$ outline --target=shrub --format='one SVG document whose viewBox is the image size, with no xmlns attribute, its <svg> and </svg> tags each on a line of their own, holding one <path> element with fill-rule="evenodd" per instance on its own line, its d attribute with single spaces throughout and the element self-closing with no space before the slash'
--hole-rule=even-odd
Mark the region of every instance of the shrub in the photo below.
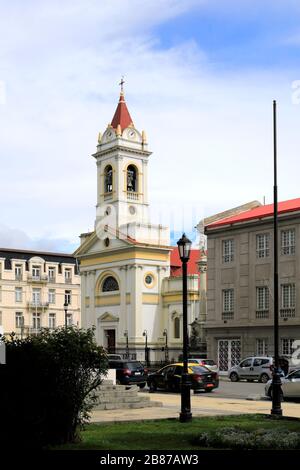
<svg viewBox="0 0 300 470">
<path fill-rule="evenodd" d="M 42 447 L 46 445 L 73 442 L 78 438 L 78 429 L 89 419 L 89 412 L 92 406 L 91 399 L 92 392 L 101 382 L 101 375 L 105 374 L 107 369 L 107 361 L 105 351 L 95 343 L 94 331 L 90 329 L 85 331 L 74 327 L 56 329 L 52 332 L 45 329 L 40 334 L 22 340 L 14 338 L 4 339 L 6 346 L 6 365 L 0 365 L 0 408 L 2 428 L 5 432 L 3 443 L 26 447 Z"/>
<path fill-rule="evenodd" d="M 198 445 L 202 447 L 206 447 L 250 450 L 251 449 L 279 449 L 281 450 L 296 449 L 300 447 L 300 433 L 290 431 L 286 429 L 275 430 L 269 429 L 260 429 L 253 431 L 246 431 L 237 426 L 233 427 L 222 428 L 217 431 L 202 433 L 193 441 L 193 444 Z"/>
</svg>

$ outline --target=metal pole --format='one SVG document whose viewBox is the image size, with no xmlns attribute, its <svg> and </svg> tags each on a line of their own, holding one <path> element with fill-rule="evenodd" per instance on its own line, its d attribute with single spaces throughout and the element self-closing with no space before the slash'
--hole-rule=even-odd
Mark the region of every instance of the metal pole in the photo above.
<svg viewBox="0 0 300 470">
<path fill-rule="evenodd" d="M 272 379 L 272 405 L 271 414 L 273 415 L 282 416 L 281 401 L 281 381 L 279 371 L 279 308 L 278 273 L 278 205 L 277 182 L 277 127 L 276 102 L 274 99 L 273 104 L 273 123 L 274 167 L 274 185 L 273 189 L 274 201 L 274 358 L 275 366 Z"/>
<path fill-rule="evenodd" d="M 187 261 L 183 259 L 182 263 L 183 285 L 183 370 L 181 386 L 181 403 L 180 422 L 186 422 L 191 421 L 192 418 L 191 407 L 190 390 L 191 386 L 188 371 L 188 335 L 187 312 Z"/>
</svg>

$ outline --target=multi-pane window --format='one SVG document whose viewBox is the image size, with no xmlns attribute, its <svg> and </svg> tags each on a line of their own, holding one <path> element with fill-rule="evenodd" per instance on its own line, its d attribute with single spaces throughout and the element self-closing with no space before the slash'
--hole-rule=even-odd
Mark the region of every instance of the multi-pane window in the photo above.
<svg viewBox="0 0 300 470">
<path fill-rule="evenodd" d="M 295 254 L 295 229 L 290 229 L 286 230 L 282 230 L 281 233 L 281 254 L 284 255 L 291 255 Z"/>
<path fill-rule="evenodd" d="M 281 306 L 283 309 L 288 308 L 295 308 L 296 299 L 295 288 L 295 284 L 291 283 L 292 284 L 282 284 L 281 287 Z"/>
<path fill-rule="evenodd" d="M 33 266 L 32 271 L 32 275 L 33 279 L 39 280 L 41 276 L 41 270 L 40 266 Z"/>
<path fill-rule="evenodd" d="M 223 263 L 228 263 L 233 262 L 234 258 L 234 240 L 232 239 L 226 239 L 228 240 L 223 240 L 222 245 L 222 253 Z"/>
<path fill-rule="evenodd" d="M 70 313 L 68 313 L 67 316 L 67 326 L 72 326 L 73 322 L 72 314 Z"/>
<path fill-rule="evenodd" d="M 256 287 L 256 310 L 261 311 L 268 310 L 269 308 L 269 291 L 268 287 L 264 286 L 260 287 Z"/>
<path fill-rule="evenodd" d="M 41 289 L 35 288 L 34 288 L 32 292 L 32 302 L 37 305 L 39 305 L 41 300 Z"/>
<path fill-rule="evenodd" d="M 55 268 L 53 267 L 49 267 L 48 270 L 48 274 L 49 282 L 54 282 L 55 280 Z"/>
<path fill-rule="evenodd" d="M 70 275 L 72 274 L 71 269 L 65 269 L 64 274 L 66 284 L 67 283 L 71 283 L 72 276 Z"/>
<path fill-rule="evenodd" d="M 180 337 L 180 318 L 178 317 L 177 316 L 174 320 L 174 337 L 175 339 L 179 339 Z"/>
<path fill-rule="evenodd" d="M 270 251 L 270 237 L 269 233 L 263 233 L 265 234 L 260 234 L 256 235 L 256 249 L 257 257 L 260 258 L 264 258 L 269 257 Z"/>
<path fill-rule="evenodd" d="M 233 312 L 234 310 L 234 289 L 225 289 L 222 291 L 223 301 L 223 311 L 224 313 Z"/>
<path fill-rule="evenodd" d="M 293 345 L 293 344 L 295 340 L 291 338 L 282 338 L 281 341 L 281 347 L 282 355 L 292 355 L 294 350 Z"/>
<path fill-rule="evenodd" d="M 23 325 L 23 313 L 21 312 L 16 312 L 15 317 L 15 324 L 16 328 L 21 328 Z"/>
<path fill-rule="evenodd" d="M 0 280 L 2 277 L 2 263 L 0 263 Z"/>
<path fill-rule="evenodd" d="M 49 313 L 49 328 L 54 329 L 56 326 L 56 314 L 54 313 Z"/>
<path fill-rule="evenodd" d="M 15 290 L 15 302 L 22 302 L 22 288 L 20 287 L 16 287 Z"/>
<path fill-rule="evenodd" d="M 32 317 L 33 323 L 32 322 L 33 329 L 38 330 L 36 329 L 40 329 L 41 325 L 41 318 L 40 313 L 38 313 L 34 312 Z"/>
<path fill-rule="evenodd" d="M 64 299 L 65 304 L 66 304 L 70 305 L 71 303 L 71 290 L 65 290 L 65 301 Z"/>
<path fill-rule="evenodd" d="M 15 279 L 17 280 L 21 280 L 22 278 L 22 265 L 15 265 Z"/>
<path fill-rule="evenodd" d="M 264 338 L 260 338 L 256 339 L 256 354 L 259 356 L 267 356 L 268 354 L 268 340 Z"/>
<path fill-rule="evenodd" d="M 49 289 L 48 294 L 48 300 L 49 304 L 54 304 L 55 302 L 55 289 Z"/>
</svg>

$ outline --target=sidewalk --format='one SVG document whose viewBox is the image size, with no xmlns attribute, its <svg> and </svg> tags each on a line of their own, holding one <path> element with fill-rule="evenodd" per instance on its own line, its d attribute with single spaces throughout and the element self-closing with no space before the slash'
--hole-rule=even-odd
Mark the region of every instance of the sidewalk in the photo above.
<svg viewBox="0 0 300 470">
<path fill-rule="evenodd" d="M 163 402 L 163 406 L 159 408 L 154 407 L 138 409 L 94 411 L 91 416 L 91 422 L 113 422 L 128 421 L 145 420 L 178 418 L 181 404 L 181 399 L 180 394 L 169 394 L 155 393 L 150 395 L 151 400 Z M 260 401 L 251 401 L 244 399 L 239 399 L 217 398 L 201 394 L 201 395 L 191 395 L 192 412 L 194 417 L 206 416 L 227 415 L 250 413 L 256 413 L 269 414 L 271 407 L 271 401 L 266 400 Z M 287 403 L 282 403 L 283 415 L 287 417 L 295 417 L 300 418 L 300 406 L 296 403 Z"/>
</svg>

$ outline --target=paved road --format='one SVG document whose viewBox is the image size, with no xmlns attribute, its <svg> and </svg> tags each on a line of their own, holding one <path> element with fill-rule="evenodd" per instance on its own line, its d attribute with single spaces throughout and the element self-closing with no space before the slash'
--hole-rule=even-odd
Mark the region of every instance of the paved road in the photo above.
<svg viewBox="0 0 300 470">
<path fill-rule="evenodd" d="M 226 379 L 221 378 L 219 385 L 219 388 L 215 389 L 209 394 L 204 392 L 200 392 L 199 395 L 206 395 L 207 397 L 228 398 L 236 398 L 245 399 L 252 395 L 259 396 L 261 395 L 264 396 L 264 389 L 265 385 L 261 383 L 255 382 L 239 382 L 233 383 Z M 167 392 L 160 391 L 160 393 L 166 394 Z M 149 390 L 145 387 L 144 391 L 146 392 Z"/>
</svg>

